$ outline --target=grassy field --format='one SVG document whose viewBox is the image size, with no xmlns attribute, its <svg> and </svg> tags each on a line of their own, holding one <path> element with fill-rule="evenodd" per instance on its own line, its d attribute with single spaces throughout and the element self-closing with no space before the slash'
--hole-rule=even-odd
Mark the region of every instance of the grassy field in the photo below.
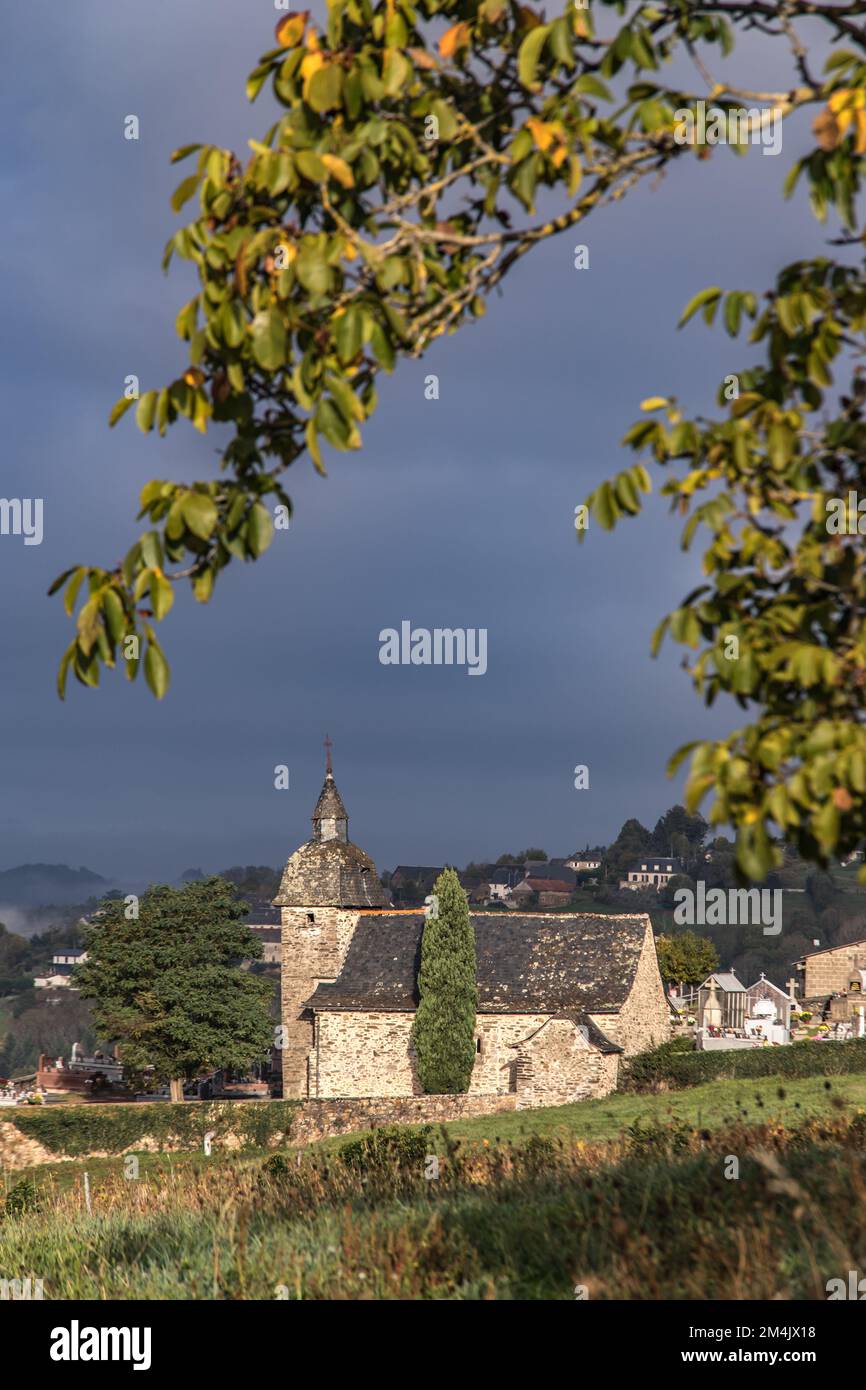
<svg viewBox="0 0 866 1390">
<path fill-rule="evenodd" d="M 825 1281 L 866 1263 L 866 1076 L 755 1082 L 720 1082 L 671 1094 L 614 1096 L 582 1104 L 455 1123 L 432 1131 L 407 1126 L 372 1142 L 353 1136 L 268 1156 L 255 1152 L 140 1156 L 138 1178 L 125 1179 L 123 1158 L 71 1162 L 4 1176 L 9 1195 L 0 1225 L 0 1278 L 42 1278 L 47 1299 L 572 1299 L 581 1287 L 593 1298 L 825 1298 Z M 82 1174 L 90 1177 L 91 1213 L 86 1210 Z M 430 1153 L 439 1155 L 439 1176 L 430 1177 Z M 731 1155 L 740 1163 L 736 1181 L 729 1176 Z"/>
<path fill-rule="evenodd" d="M 524 1143 L 532 1136 L 560 1137 L 595 1143 L 619 1139 L 632 1124 L 676 1121 L 701 1129 L 714 1130 L 742 1123 L 758 1124 L 776 1121 L 795 1126 L 804 1120 L 834 1113 L 841 1102 L 866 1108 L 866 1075 L 795 1078 L 766 1077 L 758 1081 L 718 1080 L 681 1091 L 658 1094 L 616 1094 L 600 1099 L 562 1106 L 454 1121 L 442 1127 L 453 1140 Z M 349 1139 L 345 1137 L 322 1141 L 318 1147 L 324 1151 L 340 1149 Z"/>
</svg>

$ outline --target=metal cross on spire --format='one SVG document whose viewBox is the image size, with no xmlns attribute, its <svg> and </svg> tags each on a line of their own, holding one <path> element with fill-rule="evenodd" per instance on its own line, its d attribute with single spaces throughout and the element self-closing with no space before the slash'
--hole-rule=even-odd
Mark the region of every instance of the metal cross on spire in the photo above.
<svg viewBox="0 0 866 1390">
<path fill-rule="evenodd" d="M 331 751 L 333 745 L 328 734 L 327 733 L 324 742 L 324 746 L 326 750 L 326 773 L 332 774 Z"/>
</svg>

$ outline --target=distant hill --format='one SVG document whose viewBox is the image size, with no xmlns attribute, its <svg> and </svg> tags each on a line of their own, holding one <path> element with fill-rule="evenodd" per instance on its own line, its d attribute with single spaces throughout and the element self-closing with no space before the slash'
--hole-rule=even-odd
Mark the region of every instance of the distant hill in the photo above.
<svg viewBox="0 0 866 1390">
<path fill-rule="evenodd" d="M 86 902 L 89 898 L 101 896 L 110 885 L 110 881 L 85 867 L 73 869 L 65 865 L 29 864 L 0 871 L 0 905 L 31 906 Z"/>
</svg>

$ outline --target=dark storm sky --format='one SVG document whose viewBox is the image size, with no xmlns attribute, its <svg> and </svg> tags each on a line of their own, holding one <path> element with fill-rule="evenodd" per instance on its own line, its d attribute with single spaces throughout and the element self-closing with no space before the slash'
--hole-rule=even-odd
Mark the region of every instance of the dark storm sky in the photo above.
<svg viewBox="0 0 866 1390">
<path fill-rule="evenodd" d="M 167 201 L 181 175 L 167 163 L 172 148 L 198 139 L 244 150 L 271 123 L 270 97 L 249 108 L 243 80 L 271 39 L 276 16 L 270 0 L 79 0 L 65 7 L 34 0 L 5 11 L 2 107 L 3 495 L 45 498 L 45 540 L 39 548 L 0 537 L 2 868 L 29 860 L 81 864 L 132 883 L 240 862 L 279 863 L 306 835 L 322 779 L 324 732 L 333 736 L 335 772 L 351 816 L 350 834 L 385 868 L 399 862 L 458 862 L 538 843 L 552 854 L 612 838 L 627 815 L 652 822 L 679 794 L 663 773 L 667 755 L 683 741 L 727 729 L 732 713 L 703 711 L 673 649 L 656 662 L 648 654 L 652 627 L 695 583 L 697 561 L 679 552 L 677 527 L 657 500 L 642 519 L 576 546 L 572 512 L 591 487 L 628 461 L 618 442 L 646 395 L 676 391 L 691 410 L 709 407 L 717 380 L 750 360 L 749 350 L 700 325 L 676 332 L 680 308 L 703 285 L 765 289 L 778 266 L 825 244 L 801 197 L 783 206 L 779 189 L 789 164 L 810 146 L 806 123 L 787 129 L 780 158 L 717 152 L 705 165 L 691 160 L 523 260 L 482 321 L 381 381 L 380 404 L 357 455 L 329 455 L 326 481 L 303 459 L 288 474 L 295 519 L 257 566 L 232 565 L 205 609 L 183 592 L 160 633 L 174 673 L 163 703 L 109 672 L 97 693 L 73 686 L 65 706 L 54 695 L 55 665 L 72 632 L 58 600 L 44 597 L 52 577 L 73 562 L 113 563 L 136 537 L 137 492 L 149 477 L 209 477 L 215 448 L 181 420 L 165 441 L 139 434 L 130 417 L 110 433 L 105 416 L 133 371 L 146 389 L 172 380 L 185 360 L 172 320 L 195 289 L 190 266 L 160 272 L 162 246 L 177 224 Z M 381 666 L 378 632 L 406 619 L 419 626 L 488 628 L 488 674 L 471 679 L 463 669 Z M 743 52 L 744 82 L 788 84 L 788 63 L 754 44 Z M 590 270 L 573 270 L 573 244 L 590 245 Z M 124 116 L 140 116 L 141 141 L 123 140 Z M 589 764 L 590 791 L 574 791 L 572 769 Z M 290 790 L 273 790 L 273 767 L 290 766 Z M 440 375 L 440 400 L 424 400 L 426 373 Z"/>
</svg>

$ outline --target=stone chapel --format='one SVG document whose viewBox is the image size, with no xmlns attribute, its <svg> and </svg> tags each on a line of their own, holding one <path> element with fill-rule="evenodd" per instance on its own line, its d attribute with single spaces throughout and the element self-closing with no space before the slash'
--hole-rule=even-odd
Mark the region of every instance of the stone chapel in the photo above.
<svg viewBox="0 0 866 1390">
<path fill-rule="evenodd" d="M 312 817 L 313 836 L 288 858 L 274 904 L 281 912 L 281 992 L 283 1097 L 407 1097 L 420 1093 L 410 1038 L 417 997 L 417 980 L 424 911 L 395 911 L 370 857 L 348 839 L 348 814 L 334 780 L 329 748 L 325 781 Z M 475 1064 L 468 1093 L 489 1096 L 515 1095 L 517 1108 L 558 1104 L 608 1093 L 615 1088 L 620 1058 L 654 1046 L 670 1037 L 670 1013 L 658 966 L 652 929 L 648 915 L 472 912 L 476 941 L 478 996 Z"/>
</svg>

